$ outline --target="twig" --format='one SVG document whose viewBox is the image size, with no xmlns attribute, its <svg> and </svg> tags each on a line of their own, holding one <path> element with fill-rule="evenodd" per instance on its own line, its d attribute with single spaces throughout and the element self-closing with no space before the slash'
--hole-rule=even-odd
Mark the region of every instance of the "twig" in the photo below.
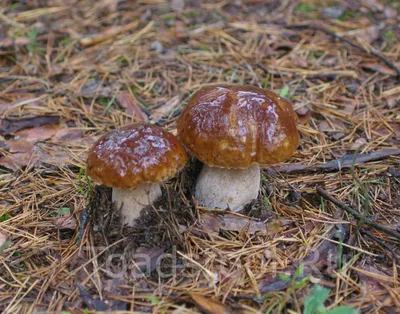
<svg viewBox="0 0 400 314">
<path fill-rule="evenodd" d="M 394 156 L 400 155 L 400 149 L 384 149 L 386 150 L 381 150 L 371 153 L 360 154 L 356 156 L 353 154 L 346 155 L 340 158 L 327 162 L 327 163 L 310 166 L 298 163 L 288 164 L 284 164 L 280 166 L 273 167 L 265 169 L 268 175 L 273 176 L 282 173 L 305 172 L 314 172 L 322 170 L 328 172 L 334 171 L 338 171 L 344 168 L 349 168 L 355 165 L 363 164 L 363 163 L 375 161 Z"/>
<path fill-rule="evenodd" d="M 400 68 L 396 66 L 393 62 L 388 59 L 380 54 L 380 53 L 373 49 L 366 51 L 361 45 L 357 44 L 350 40 L 341 36 L 340 36 L 333 32 L 323 27 L 318 26 L 316 25 L 306 24 L 303 24 L 299 25 L 289 25 L 285 26 L 286 28 L 291 29 L 311 29 L 324 32 L 325 33 L 333 37 L 334 38 L 344 42 L 351 46 L 355 48 L 357 48 L 374 56 L 382 61 L 388 66 L 397 72 L 397 77 L 400 78 Z"/>
<path fill-rule="evenodd" d="M 362 221 L 363 223 L 383 232 L 392 236 L 400 240 L 400 233 L 397 232 L 384 226 L 377 223 L 368 218 L 362 217 L 364 216 L 360 214 L 355 210 L 332 196 L 325 190 L 320 187 L 316 188 L 317 193 L 325 199 L 331 202 L 337 206 L 344 210 L 348 213 L 352 215 L 357 219 Z"/>
<path fill-rule="evenodd" d="M 82 242 L 85 230 L 87 225 L 88 219 L 88 213 L 86 208 L 84 208 L 81 213 L 80 218 L 80 226 L 77 241 L 77 246 L 80 246 L 81 242 Z"/>
</svg>

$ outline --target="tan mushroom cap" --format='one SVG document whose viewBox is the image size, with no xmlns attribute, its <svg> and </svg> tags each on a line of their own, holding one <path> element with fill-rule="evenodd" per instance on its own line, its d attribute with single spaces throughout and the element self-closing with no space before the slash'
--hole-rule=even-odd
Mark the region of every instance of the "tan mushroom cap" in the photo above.
<svg viewBox="0 0 400 314">
<path fill-rule="evenodd" d="M 183 146 L 175 136 L 160 127 L 147 124 L 138 123 L 117 129 L 99 139 L 90 150 L 87 161 L 87 174 L 97 183 L 116 188 L 134 188 L 142 183 L 161 182 L 173 177 L 179 170 L 183 168 L 188 161 L 188 156 Z"/>
<path fill-rule="evenodd" d="M 192 96 L 177 122 L 178 135 L 183 143 L 199 160 L 208 165 L 229 168 L 246 168 L 255 163 L 262 165 L 277 163 L 288 159 L 293 155 L 299 144 L 299 135 L 297 129 L 297 116 L 290 102 L 274 93 L 257 87 L 236 85 L 222 85 L 202 88 Z"/>
</svg>

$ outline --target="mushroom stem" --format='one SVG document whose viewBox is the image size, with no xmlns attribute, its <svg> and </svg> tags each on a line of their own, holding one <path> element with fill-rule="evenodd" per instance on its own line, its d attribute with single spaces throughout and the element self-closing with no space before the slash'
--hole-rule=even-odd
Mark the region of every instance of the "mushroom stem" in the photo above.
<svg viewBox="0 0 400 314">
<path fill-rule="evenodd" d="M 213 208 L 229 209 L 236 212 L 240 210 L 253 199 L 257 198 L 260 186 L 260 168 L 258 164 L 255 164 L 246 169 L 231 169 L 212 167 L 204 165 L 196 184 L 195 196 L 201 206 Z"/>
<path fill-rule="evenodd" d="M 145 183 L 141 184 L 134 189 L 123 189 L 113 188 L 112 193 L 112 201 L 115 202 L 118 209 L 121 208 L 121 216 L 124 223 L 130 226 L 134 226 L 134 221 L 139 217 L 141 212 L 143 208 L 154 203 L 162 194 L 161 188 L 159 183 Z"/>
</svg>

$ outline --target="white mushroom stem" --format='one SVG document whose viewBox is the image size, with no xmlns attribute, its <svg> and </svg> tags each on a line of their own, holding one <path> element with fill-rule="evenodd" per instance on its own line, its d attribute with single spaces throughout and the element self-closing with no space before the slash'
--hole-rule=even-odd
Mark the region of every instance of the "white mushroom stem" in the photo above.
<svg viewBox="0 0 400 314">
<path fill-rule="evenodd" d="M 204 165 L 202 170 L 197 180 L 195 191 L 195 196 L 200 205 L 205 207 L 226 209 L 228 208 L 235 212 L 240 211 L 243 207 L 254 199 L 257 198 L 260 187 L 260 168 L 258 164 L 256 164 L 246 169 L 231 169 L 212 167 Z"/>
<path fill-rule="evenodd" d="M 135 221 L 140 215 L 143 208 L 154 203 L 162 194 L 161 188 L 159 183 L 146 183 L 138 186 L 134 189 L 121 189 L 113 188 L 112 193 L 112 201 L 116 203 L 116 206 L 119 210 L 121 207 L 121 215 L 124 223 L 130 226 L 133 226 Z"/>
</svg>

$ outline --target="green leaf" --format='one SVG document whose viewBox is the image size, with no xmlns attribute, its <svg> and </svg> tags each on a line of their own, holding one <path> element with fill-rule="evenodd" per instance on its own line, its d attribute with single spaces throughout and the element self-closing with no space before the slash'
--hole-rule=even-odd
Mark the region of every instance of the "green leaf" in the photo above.
<svg viewBox="0 0 400 314">
<path fill-rule="evenodd" d="M 302 275 L 304 271 L 304 265 L 305 264 L 301 263 L 296 270 L 295 275 L 294 273 L 294 277 L 293 279 L 295 280 L 301 276 L 302 276 Z"/>
<path fill-rule="evenodd" d="M 301 12 L 309 12 L 317 10 L 318 7 L 314 4 L 310 4 L 305 2 L 301 2 L 299 6 L 296 9 L 296 11 Z"/>
<path fill-rule="evenodd" d="M 279 274 L 279 278 L 284 281 L 290 281 L 290 277 L 284 274 Z"/>
<path fill-rule="evenodd" d="M 326 312 L 326 314 L 355 314 L 359 313 L 359 311 L 355 309 L 348 307 L 344 306 L 341 306 L 334 308 Z"/>
<path fill-rule="evenodd" d="M 288 86 L 284 86 L 281 91 L 279 95 L 281 97 L 285 97 L 287 96 L 289 92 L 289 88 Z"/>
<path fill-rule="evenodd" d="M 61 216 L 66 216 L 71 214 L 70 212 L 70 208 L 68 207 L 62 207 L 61 209 L 55 210 L 56 213 Z"/>
<path fill-rule="evenodd" d="M 310 276 L 305 277 L 300 280 L 295 282 L 294 285 L 293 284 L 295 290 L 301 289 L 306 286 L 311 277 L 311 275 L 308 275 Z"/>
<path fill-rule="evenodd" d="M 2 222 L 7 221 L 10 217 L 9 213 L 6 213 L 0 216 L 0 222 Z"/>
<path fill-rule="evenodd" d="M 268 73 L 264 81 L 263 88 L 266 89 L 268 88 L 269 84 L 270 77 L 270 73 Z"/>
<path fill-rule="evenodd" d="M 160 303 L 160 302 L 156 297 L 152 296 L 149 296 L 146 298 L 154 304 L 159 305 Z"/>
<path fill-rule="evenodd" d="M 330 292 L 330 290 L 318 285 L 314 285 L 314 288 L 312 294 L 307 297 L 305 301 L 304 306 L 303 314 L 314 314 L 319 312 L 323 312 L 325 308 L 324 306 L 324 302 L 325 302 Z"/>
</svg>

